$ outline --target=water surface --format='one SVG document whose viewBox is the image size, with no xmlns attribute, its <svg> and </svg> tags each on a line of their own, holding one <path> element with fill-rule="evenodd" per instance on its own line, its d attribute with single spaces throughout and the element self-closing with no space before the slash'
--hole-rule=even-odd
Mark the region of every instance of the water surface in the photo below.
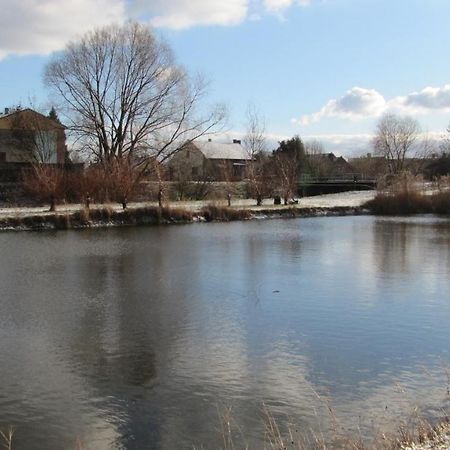
<svg viewBox="0 0 450 450">
<path fill-rule="evenodd" d="M 431 217 L 385 219 L 368 217 L 344 217 L 83 231 L 0 234 L 0 426 L 15 425 L 16 431 L 14 449 L 72 449 L 79 438 L 87 449 L 143 449 L 220 448 L 221 440 L 219 416 L 229 407 L 250 448 L 261 448 L 264 430 L 261 410 L 264 402 L 280 423 L 294 422 L 302 431 L 311 428 L 329 432 L 333 424 L 327 407 L 331 405 L 342 429 L 370 436 L 374 423 L 388 426 L 411 413 L 415 406 L 431 412 L 445 406 L 447 382 L 445 370 L 450 361 L 450 221 Z"/>
</svg>

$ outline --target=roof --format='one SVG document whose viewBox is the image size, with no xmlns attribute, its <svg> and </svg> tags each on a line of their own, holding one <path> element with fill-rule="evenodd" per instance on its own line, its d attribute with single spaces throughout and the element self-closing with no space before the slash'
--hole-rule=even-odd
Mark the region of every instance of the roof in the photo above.
<svg viewBox="0 0 450 450">
<path fill-rule="evenodd" d="M 208 159 L 217 159 L 240 160 L 251 160 L 251 158 L 242 145 L 238 143 L 221 143 L 209 141 L 196 141 L 192 144 Z"/>
<path fill-rule="evenodd" d="M 30 125 L 30 129 L 34 127 L 32 126 L 44 123 L 48 123 L 53 128 L 59 128 L 64 129 L 65 127 L 61 123 L 42 114 L 29 108 L 25 109 L 13 110 L 9 113 L 5 114 L 0 113 L 0 120 L 3 124 L 4 127 L 9 128 L 13 123 L 16 117 L 21 116 L 25 122 L 21 123 L 21 125 Z"/>
</svg>

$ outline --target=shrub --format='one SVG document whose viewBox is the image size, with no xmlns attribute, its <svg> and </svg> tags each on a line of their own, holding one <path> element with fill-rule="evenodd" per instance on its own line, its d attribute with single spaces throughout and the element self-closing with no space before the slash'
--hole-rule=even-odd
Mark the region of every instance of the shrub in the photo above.
<svg viewBox="0 0 450 450">
<path fill-rule="evenodd" d="M 208 205 L 201 209 L 200 213 L 208 222 L 215 221 L 229 221 L 242 220 L 249 219 L 251 216 L 250 211 L 246 210 L 233 209 L 233 208 L 214 205 Z"/>
<path fill-rule="evenodd" d="M 427 213 L 432 213 L 432 204 L 431 197 L 414 191 L 403 191 L 393 194 L 379 194 L 372 200 L 363 205 L 377 215 L 405 215 Z"/>
<path fill-rule="evenodd" d="M 450 213 L 450 191 L 442 191 L 435 194 L 431 197 L 432 207 L 434 212 L 438 214 L 449 215 Z"/>
</svg>

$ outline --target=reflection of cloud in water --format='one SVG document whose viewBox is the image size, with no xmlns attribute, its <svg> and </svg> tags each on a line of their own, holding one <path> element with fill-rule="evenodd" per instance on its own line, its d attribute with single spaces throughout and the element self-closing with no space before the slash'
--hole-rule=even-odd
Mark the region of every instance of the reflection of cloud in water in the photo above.
<svg viewBox="0 0 450 450">
<path fill-rule="evenodd" d="M 91 415 L 92 409 L 89 405 L 93 400 L 91 387 L 85 378 L 76 372 L 72 364 L 66 360 L 51 336 L 39 335 L 16 336 L 14 348 L 2 349 L 2 360 L 9 364 L 2 364 L 2 374 L 0 399 L 3 417 L 1 425 L 10 424 L 16 426 L 15 448 L 73 448 L 77 439 L 93 445 L 96 449 L 103 450 L 110 449 L 113 443 L 121 436 L 110 415 L 111 411 L 103 415 L 96 412 Z M 64 430 L 63 434 L 54 433 L 56 429 Z"/>
</svg>

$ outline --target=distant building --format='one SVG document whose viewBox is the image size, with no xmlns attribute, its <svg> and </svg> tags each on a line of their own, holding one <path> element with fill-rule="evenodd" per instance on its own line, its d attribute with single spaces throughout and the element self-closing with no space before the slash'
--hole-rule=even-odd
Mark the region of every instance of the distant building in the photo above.
<svg viewBox="0 0 450 450">
<path fill-rule="evenodd" d="M 16 109 L 12 110 L 5 108 L 4 113 L 0 113 L 0 165 L 4 165 L 10 163 L 31 163 L 64 164 L 66 147 L 64 126 L 58 121 L 45 116 L 31 109 Z"/>
<path fill-rule="evenodd" d="M 338 157 L 331 152 L 329 153 L 322 153 L 307 155 L 308 168 L 312 176 L 321 177 L 344 176 L 355 173 L 355 168 L 341 156 Z"/>
<path fill-rule="evenodd" d="M 168 164 L 171 179 L 180 180 L 240 181 L 244 179 L 246 175 L 246 167 L 251 158 L 238 140 L 234 140 L 233 143 L 220 143 L 209 141 L 197 141 L 186 143 L 182 147 L 172 158 Z"/>
</svg>

